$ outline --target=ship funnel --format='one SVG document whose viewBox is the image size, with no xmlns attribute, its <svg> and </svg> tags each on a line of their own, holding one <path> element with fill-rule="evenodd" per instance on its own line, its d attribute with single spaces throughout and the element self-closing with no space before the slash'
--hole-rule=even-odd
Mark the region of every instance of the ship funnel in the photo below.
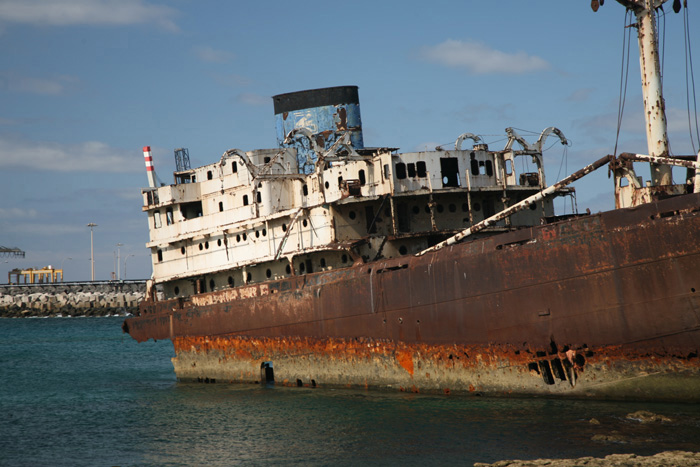
<svg viewBox="0 0 700 467">
<path fill-rule="evenodd" d="M 309 138 L 313 138 L 316 147 L 327 150 L 346 132 L 350 132 L 350 140 L 354 149 L 364 148 L 357 86 L 339 86 L 288 93 L 273 96 L 278 146 L 297 148 L 298 167 L 300 173 L 310 173 L 314 171 L 314 165 L 317 159 L 317 155 Z M 298 137 L 285 142 L 286 137 L 292 130 L 309 130 L 305 132 L 298 132 Z"/>
<path fill-rule="evenodd" d="M 153 188 L 157 186 L 156 184 L 156 180 L 154 168 L 151 154 L 151 150 L 150 146 L 144 146 L 143 149 L 144 159 L 148 177 L 149 187 Z"/>
</svg>

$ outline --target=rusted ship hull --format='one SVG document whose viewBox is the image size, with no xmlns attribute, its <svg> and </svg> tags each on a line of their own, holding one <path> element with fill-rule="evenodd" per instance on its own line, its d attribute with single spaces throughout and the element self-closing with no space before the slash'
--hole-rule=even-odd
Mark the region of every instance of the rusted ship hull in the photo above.
<svg viewBox="0 0 700 467">
<path fill-rule="evenodd" d="M 177 357 L 173 361 L 180 380 L 259 382 L 262 363 L 273 362 L 275 381 L 293 385 L 381 387 L 415 391 L 454 392 L 700 401 L 700 194 L 689 194 L 628 209 L 622 209 L 507 233 L 454 245 L 419 257 L 410 256 L 202 294 L 185 299 L 142 303 L 140 316 L 127 319 L 123 327 L 137 340 L 172 339 Z"/>
</svg>

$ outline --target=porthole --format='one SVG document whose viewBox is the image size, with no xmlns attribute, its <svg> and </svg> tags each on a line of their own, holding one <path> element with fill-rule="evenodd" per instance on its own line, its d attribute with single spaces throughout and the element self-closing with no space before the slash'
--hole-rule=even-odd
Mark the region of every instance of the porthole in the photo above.
<svg viewBox="0 0 700 467">
<path fill-rule="evenodd" d="M 348 215 L 351 220 L 354 220 L 356 217 L 356 213 L 354 211 L 350 211 Z"/>
<path fill-rule="evenodd" d="M 438 213 L 442 213 L 444 210 L 444 208 L 442 204 L 438 204 L 437 207 L 437 211 Z"/>
<path fill-rule="evenodd" d="M 287 274 L 291 274 L 291 267 L 288 263 L 285 268 L 285 270 Z"/>
<path fill-rule="evenodd" d="M 205 247 L 205 249 L 208 249 L 209 248 L 209 244 L 207 240 L 204 245 Z"/>
<path fill-rule="evenodd" d="M 324 185 L 327 190 L 329 187 L 329 183 L 327 180 Z"/>
<path fill-rule="evenodd" d="M 283 223 L 282 226 L 282 231 L 285 232 L 287 231 L 287 227 L 286 224 Z"/>
<path fill-rule="evenodd" d="M 308 222 L 305 218 L 302 223 L 303 227 L 307 227 L 308 223 Z"/>
<path fill-rule="evenodd" d="M 247 234 L 245 233 L 244 232 L 242 237 L 243 241 L 246 241 L 247 239 Z"/>
<path fill-rule="evenodd" d="M 417 206 L 413 206 L 412 209 L 413 214 L 417 214 L 416 215 L 420 212 L 420 208 Z"/>
<path fill-rule="evenodd" d="M 302 275 L 305 271 L 305 265 L 302 261 L 299 266 L 299 270 Z"/>
<path fill-rule="evenodd" d="M 408 251 L 406 246 L 402 245 L 399 249 L 399 253 L 402 255 L 406 255 Z"/>
<path fill-rule="evenodd" d="M 251 272 L 247 272 L 246 276 L 247 280 L 246 282 L 251 282 L 252 280 L 252 274 Z"/>
<path fill-rule="evenodd" d="M 179 295 L 179 293 L 180 291 L 178 286 L 175 286 L 174 289 L 174 293 L 175 295 Z"/>
<path fill-rule="evenodd" d="M 530 209 L 534 211 L 535 210 L 537 209 L 537 204 L 535 203 L 531 203 L 529 206 Z"/>
<path fill-rule="evenodd" d="M 200 243 L 198 246 L 200 251 L 203 250 L 203 245 Z"/>
<path fill-rule="evenodd" d="M 222 245 L 222 241 L 221 239 L 217 239 L 217 245 L 220 247 Z"/>
<path fill-rule="evenodd" d="M 266 276 L 267 278 L 271 278 L 272 274 L 271 268 L 270 270 L 269 267 L 266 271 Z"/>
<path fill-rule="evenodd" d="M 181 247 L 180 251 L 182 252 L 180 253 L 184 255 L 186 251 L 184 245 L 183 247 Z"/>
<path fill-rule="evenodd" d="M 260 233 L 257 229 L 255 232 L 255 237 L 258 238 L 260 237 Z"/>
<path fill-rule="evenodd" d="M 236 239 L 237 242 L 240 242 L 241 240 L 241 235 L 239 234 L 237 234 Z"/>
<path fill-rule="evenodd" d="M 263 228 L 262 231 L 262 235 L 265 236 L 266 236 L 267 232 L 265 228 Z"/>
</svg>

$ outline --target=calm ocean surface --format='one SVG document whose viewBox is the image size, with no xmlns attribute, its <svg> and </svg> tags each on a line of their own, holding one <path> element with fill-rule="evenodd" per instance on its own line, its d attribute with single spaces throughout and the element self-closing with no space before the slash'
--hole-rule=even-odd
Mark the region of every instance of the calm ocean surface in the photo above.
<svg viewBox="0 0 700 467">
<path fill-rule="evenodd" d="M 670 449 L 700 451 L 700 405 L 654 404 L 416 395 L 402 393 L 217 384 L 177 384 L 169 359 L 174 355 L 169 341 L 138 344 L 120 330 L 121 318 L 106 318 L 0 319 L 0 465 L 63 466 L 259 465 L 274 464 L 321 465 L 461 465 L 517 458 L 601 456 L 613 453 L 651 454 Z M 672 418 L 672 422 L 644 424 L 624 418 L 629 413 L 643 409 Z M 617 442 L 593 441 L 595 435 L 612 436 Z M 589 423 L 593 417 L 601 424 Z"/>
</svg>

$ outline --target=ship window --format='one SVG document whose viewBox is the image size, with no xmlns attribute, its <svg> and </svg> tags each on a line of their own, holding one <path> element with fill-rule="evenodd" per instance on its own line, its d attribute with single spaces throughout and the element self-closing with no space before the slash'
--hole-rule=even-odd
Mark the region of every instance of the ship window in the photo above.
<svg viewBox="0 0 700 467">
<path fill-rule="evenodd" d="M 217 245 L 220 246 L 222 245 L 222 240 L 220 239 L 217 240 Z"/>
<path fill-rule="evenodd" d="M 477 160 L 473 159 L 470 161 L 471 173 L 473 176 L 479 175 L 479 165 Z"/>
<path fill-rule="evenodd" d="M 174 288 L 174 293 L 175 295 L 179 295 L 179 288 L 180 287 L 176 286 Z"/>
<path fill-rule="evenodd" d="M 207 178 L 208 180 L 212 180 L 213 176 L 212 171 L 207 171 Z"/>
<path fill-rule="evenodd" d="M 208 249 L 209 248 L 209 244 L 207 240 L 205 243 L 205 249 Z"/>
<path fill-rule="evenodd" d="M 262 235 L 265 236 L 266 236 L 267 232 L 265 228 L 263 228 L 262 231 Z"/>
<path fill-rule="evenodd" d="M 505 162 L 505 167 L 506 175 L 511 175 L 513 172 L 512 160 L 508 159 Z"/>
<path fill-rule="evenodd" d="M 356 213 L 354 211 L 350 211 L 348 215 L 351 220 L 354 220 L 356 217 Z"/>
<path fill-rule="evenodd" d="M 422 178 L 427 176 L 426 164 L 425 161 L 418 161 L 416 164 L 417 176 Z"/>
<path fill-rule="evenodd" d="M 255 237 L 258 238 L 259 238 L 260 234 L 260 233 L 257 229 L 255 232 Z"/>
<path fill-rule="evenodd" d="M 412 209 L 413 214 L 417 214 L 416 215 L 420 212 L 420 208 L 417 206 L 413 206 Z"/>
<path fill-rule="evenodd" d="M 347 263 L 348 259 L 347 255 L 345 254 L 344 253 L 341 257 L 341 262 L 343 263 Z"/>
<path fill-rule="evenodd" d="M 221 211 L 222 213 L 224 209 L 223 205 L 223 202 L 219 202 L 218 205 L 220 213 Z"/>
<path fill-rule="evenodd" d="M 288 263 L 285 268 L 285 270 L 287 274 L 291 274 L 291 267 Z"/>
<path fill-rule="evenodd" d="M 493 176 L 493 164 L 491 160 L 486 160 L 485 163 L 486 171 L 486 175 L 490 177 Z"/>
<path fill-rule="evenodd" d="M 303 227 L 307 227 L 308 223 L 309 222 L 305 219 L 303 219 L 302 223 Z"/>
<path fill-rule="evenodd" d="M 228 276 L 228 285 L 231 287 L 235 286 L 234 285 L 234 280 L 232 276 Z"/>
<path fill-rule="evenodd" d="M 158 248 L 157 253 L 158 262 L 162 262 L 163 260 L 163 253 L 161 249 L 159 249 Z"/>
<path fill-rule="evenodd" d="M 241 235 L 239 234 L 237 234 L 236 239 L 237 242 L 240 242 L 241 240 Z"/>
<path fill-rule="evenodd" d="M 304 274 L 305 272 L 305 266 L 304 262 L 301 262 L 299 266 L 299 270 L 301 274 Z"/>
<path fill-rule="evenodd" d="M 444 208 L 442 204 L 438 204 L 437 207 L 437 211 L 438 213 L 442 213 L 444 210 Z"/>
<path fill-rule="evenodd" d="M 196 182 L 196 175 L 192 175 L 191 178 L 191 182 L 194 183 Z"/>
<path fill-rule="evenodd" d="M 271 268 L 270 270 L 269 267 L 266 271 L 266 276 L 267 278 L 271 278 L 272 274 Z"/>
<path fill-rule="evenodd" d="M 366 183 L 365 171 L 363 170 L 359 170 L 358 175 L 358 176 L 361 186 L 364 186 Z"/>
<path fill-rule="evenodd" d="M 264 163 L 266 164 L 270 162 L 271 158 L 267 156 L 265 157 L 264 158 Z"/>
<path fill-rule="evenodd" d="M 479 161 L 479 174 L 481 175 L 485 175 L 486 173 L 486 171 L 484 161 Z"/>
<path fill-rule="evenodd" d="M 183 245 L 180 250 L 182 255 L 186 254 L 185 253 L 185 248 Z"/>
<path fill-rule="evenodd" d="M 385 179 L 389 179 L 390 175 L 389 165 L 387 164 L 386 163 L 383 167 L 383 174 Z"/>
<path fill-rule="evenodd" d="M 285 232 L 286 232 L 287 228 L 286 224 L 284 222 L 282 225 L 282 231 Z"/>
<path fill-rule="evenodd" d="M 194 218 L 202 216 L 202 205 L 201 201 L 194 201 L 196 202 L 184 203 L 180 206 L 180 211 L 182 216 L 185 220 Z"/>
<path fill-rule="evenodd" d="M 408 164 L 407 165 L 407 171 L 408 177 L 415 178 L 416 176 L 416 170 L 415 165 L 414 163 L 410 163 Z"/>
<path fill-rule="evenodd" d="M 399 249 L 399 253 L 402 255 L 406 255 L 408 251 L 406 246 L 405 245 L 401 245 Z"/>
<path fill-rule="evenodd" d="M 252 280 L 252 274 L 251 272 L 247 272 L 246 277 L 246 282 L 251 282 Z"/>
<path fill-rule="evenodd" d="M 167 225 L 169 225 L 173 224 L 173 209 L 171 208 L 167 208 L 166 211 L 166 221 Z"/>
<path fill-rule="evenodd" d="M 308 187 L 305 183 L 302 188 L 302 191 L 304 196 L 308 196 Z"/>
<path fill-rule="evenodd" d="M 248 204 L 248 197 L 247 195 L 243 195 L 243 206 L 247 206 Z"/>
<path fill-rule="evenodd" d="M 237 172 L 237 161 L 233 161 L 231 167 L 232 174 Z"/>
<path fill-rule="evenodd" d="M 200 242 L 199 247 L 200 252 L 202 249 L 203 251 L 203 246 Z"/>
<path fill-rule="evenodd" d="M 256 197 L 257 203 L 261 203 L 261 193 L 259 191 L 256 193 Z"/>
<path fill-rule="evenodd" d="M 406 167 L 405 163 L 397 163 L 396 166 L 396 178 L 399 179 L 405 179 L 407 174 L 406 173 Z"/>
<path fill-rule="evenodd" d="M 312 263 L 310 259 L 307 259 L 305 262 L 307 271 L 308 273 L 312 273 L 313 272 L 313 268 Z"/>
<path fill-rule="evenodd" d="M 326 267 L 326 262 L 325 258 L 321 258 L 320 261 L 320 266 L 323 267 L 321 268 Z"/>
<path fill-rule="evenodd" d="M 448 206 L 448 208 L 449 212 L 453 213 L 456 212 L 456 205 L 452 203 L 451 202 Z"/>
<path fill-rule="evenodd" d="M 530 209 L 534 211 L 535 210 L 537 209 L 537 204 L 533 202 L 529 206 Z"/>
<path fill-rule="evenodd" d="M 440 158 L 441 169 L 441 173 L 443 182 L 443 187 L 460 187 L 459 173 L 458 160 L 455 158 Z"/>
<path fill-rule="evenodd" d="M 162 224 L 161 223 L 161 215 L 160 211 L 155 211 L 154 214 L 154 227 L 156 228 L 160 228 Z"/>
<path fill-rule="evenodd" d="M 329 187 L 330 186 L 328 181 L 326 181 L 324 185 L 327 190 Z"/>
<path fill-rule="evenodd" d="M 245 233 L 244 232 L 242 237 L 244 242 L 245 241 L 247 240 L 247 234 Z"/>
<path fill-rule="evenodd" d="M 213 279 L 210 279 L 209 284 L 210 290 L 213 291 L 215 287 L 215 283 Z"/>
</svg>

